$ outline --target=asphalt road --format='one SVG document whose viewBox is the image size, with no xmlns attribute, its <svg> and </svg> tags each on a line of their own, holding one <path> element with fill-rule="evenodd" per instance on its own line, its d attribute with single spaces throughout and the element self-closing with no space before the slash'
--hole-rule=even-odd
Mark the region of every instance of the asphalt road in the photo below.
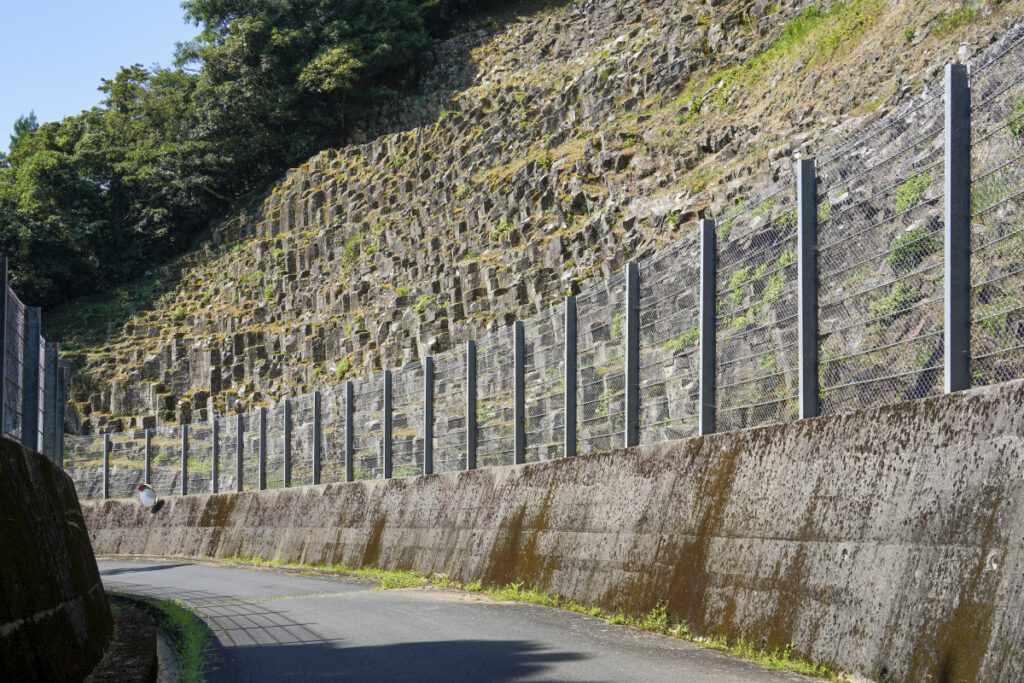
<svg viewBox="0 0 1024 683">
<path fill-rule="evenodd" d="M 604 620 L 546 607 L 493 601 L 481 594 L 432 587 L 381 591 L 372 590 L 375 584 L 355 578 L 291 573 L 278 570 L 174 561 L 98 561 L 106 588 L 139 595 L 179 599 L 198 611 L 217 637 L 209 681 L 349 680 L 368 681 L 694 681 L 717 683 L 744 681 L 811 681 L 795 674 L 764 671 L 753 664 L 703 649 L 681 640 L 607 624 Z"/>
</svg>

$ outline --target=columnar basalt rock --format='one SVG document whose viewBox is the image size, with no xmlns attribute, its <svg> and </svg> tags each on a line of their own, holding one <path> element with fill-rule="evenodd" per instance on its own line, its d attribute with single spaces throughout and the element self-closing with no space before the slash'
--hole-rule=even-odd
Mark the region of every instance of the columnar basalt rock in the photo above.
<svg viewBox="0 0 1024 683">
<path fill-rule="evenodd" d="M 87 433 L 156 422 L 194 421 L 303 393 L 324 383 L 397 365 L 448 349 L 517 318 L 523 319 L 688 232 L 698 215 L 714 215 L 792 172 L 793 154 L 810 152 L 826 135 L 845 136 L 872 116 L 846 116 L 855 101 L 837 93 L 854 88 L 886 110 L 915 91 L 898 72 L 913 69 L 924 75 L 951 55 L 883 56 L 853 29 L 847 51 L 814 67 L 802 56 L 761 90 L 693 90 L 717 71 L 740 65 L 778 40 L 786 24 L 810 3 L 798 0 L 771 5 L 738 1 L 710 7 L 703 3 L 591 0 L 554 4 L 540 11 L 523 4 L 521 17 L 498 15 L 499 22 L 471 26 L 434 49 L 435 65 L 424 75 L 418 92 L 399 97 L 355 133 L 347 146 L 322 152 L 286 175 L 262 202 L 212 230 L 211 240 L 186 260 L 178 287 L 161 306 L 129 324 L 107 346 L 77 354 L 70 426 Z M 882 61 L 870 80 L 853 62 L 866 51 Z M 797 115 L 785 101 L 802 93 L 810 101 Z M 868 24 L 904 20 L 873 13 Z"/>
</svg>

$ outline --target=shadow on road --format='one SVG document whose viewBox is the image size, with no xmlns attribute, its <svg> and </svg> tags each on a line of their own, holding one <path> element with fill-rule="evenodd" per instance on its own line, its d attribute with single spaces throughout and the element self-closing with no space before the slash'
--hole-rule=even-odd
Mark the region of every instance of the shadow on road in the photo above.
<svg viewBox="0 0 1024 683">
<path fill-rule="evenodd" d="M 231 648 L 231 661 L 219 661 L 207 677 L 208 681 L 262 680 L 338 680 L 495 681 L 519 680 L 540 674 L 552 664 L 583 659 L 580 654 L 551 651 L 541 644 L 523 641 L 453 640 L 394 644 L 368 647 L 346 647 L 333 643 L 297 643 L 277 645 L 258 645 Z"/>
<path fill-rule="evenodd" d="M 174 564 L 166 564 L 147 566 L 142 566 L 126 567 L 107 569 L 100 569 L 101 576 L 111 576 L 130 573 L 159 571 L 174 568 L 186 566 L 190 566 L 189 563 L 178 563 Z"/>
<path fill-rule="evenodd" d="M 396 680 L 441 681 L 477 680 L 500 681 L 517 679 L 541 673 L 552 664 L 585 659 L 585 655 L 553 651 L 542 643 L 519 640 L 452 640 L 409 642 L 370 646 L 346 646 L 343 641 L 325 640 L 315 629 L 314 624 L 300 622 L 275 609 L 272 600 L 265 602 L 245 601 L 204 605 L 201 611 L 214 626 L 222 647 L 217 648 L 207 681 L 268 680 Z"/>
</svg>

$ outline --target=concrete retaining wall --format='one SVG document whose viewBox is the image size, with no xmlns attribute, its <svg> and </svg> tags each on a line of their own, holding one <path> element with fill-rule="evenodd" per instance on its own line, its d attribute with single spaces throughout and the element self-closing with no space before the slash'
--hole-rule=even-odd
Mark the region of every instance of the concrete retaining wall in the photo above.
<svg viewBox="0 0 1024 683">
<path fill-rule="evenodd" d="M 112 628 L 111 615 L 71 479 L 47 459 L 5 439 L 0 439 L 0 665 L 0 679 L 11 681 L 80 681 L 100 659 Z"/>
<path fill-rule="evenodd" d="M 863 674 L 910 680 L 1022 680 L 1024 671 L 1024 382 L 856 413 L 533 465 L 395 480 L 168 499 L 165 509 L 155 516 L 129 500 L 88 503 L 84 510 L 97 552 L 227 557 L 249 555 L 288 561 L 406 568 L 499 584 L 517 580 L 605 609 L 642 615 L 662 600 L 697 633 L 742 633 L 772 649 L 792 642 L 800 654 Z"/>
</svg>

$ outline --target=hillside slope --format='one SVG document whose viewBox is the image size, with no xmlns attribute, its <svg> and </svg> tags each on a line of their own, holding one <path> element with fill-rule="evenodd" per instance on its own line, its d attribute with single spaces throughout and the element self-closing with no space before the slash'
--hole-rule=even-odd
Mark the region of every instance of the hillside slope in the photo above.
<svg viewBox="0 0 1024 683">
<path fill-rule="evenodd" d="M 309 388 L 443 351 L 484 332 L 528 316 L 689 232 L 700 215 L 720 216 L 729 206 L 791 173 L 794 156 L 808 156 L 869 123 L 933 81 L 946 61 L 964 61 L 1018 20 L 1024 2 L 983 3 L 967 7 L 922 1 L 848 0 L 817 11 L 801 0 L 776 4 L 735 0 L 718 4 L 590 0 L 570 3 L 522 3 L 492 18 L 482 17 L 434 51 L 437 63 L 417 94 L 399 98 L 347 146 L 323 152 L 286 176 L 261 205 L 214 229 L 210 241 L 183 263 L 178 283 L 152 307 L 103 340 L 67 354 L 76 366 L 69 428 L 84 432 L 203 419 L 306 392 Z M 58 330 L 86 329 L 92 308 L 75 305 L 58 314 Z"/>
</svg>

